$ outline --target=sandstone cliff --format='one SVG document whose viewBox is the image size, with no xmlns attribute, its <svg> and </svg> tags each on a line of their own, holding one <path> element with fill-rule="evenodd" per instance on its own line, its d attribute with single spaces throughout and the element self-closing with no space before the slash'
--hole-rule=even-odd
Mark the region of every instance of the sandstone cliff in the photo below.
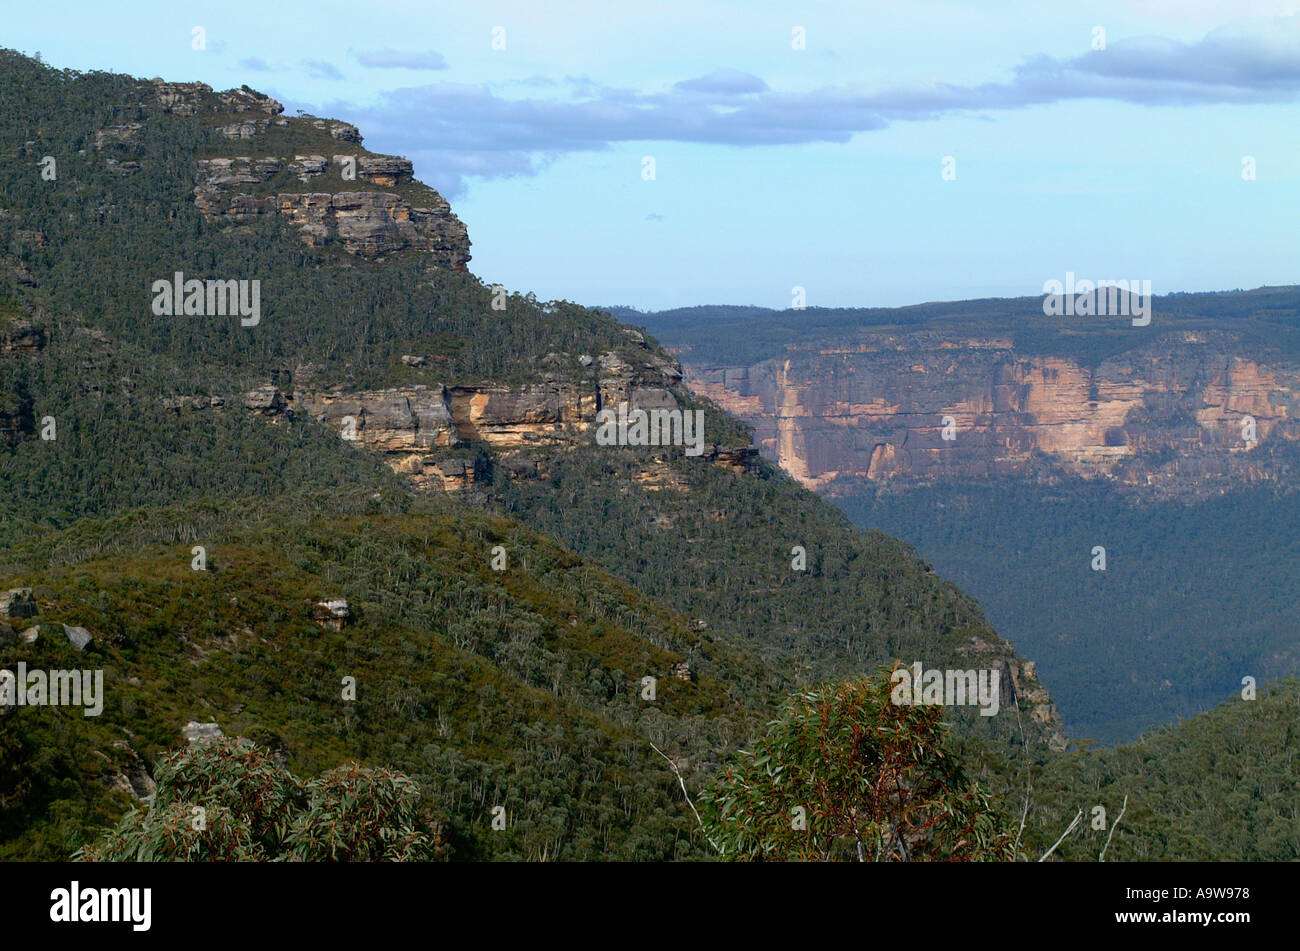
<svg viewBox="0 0 1300 951">
<path fill-rule="evenodd" d="M 464 270 L 470 258 L 467 230 L 444 199 L 431 189 L 425 189 L 421 205 L 402 195 L 344 187 L 343 181 L 335 183 L 338 191 L 278 191 L 273 186 L 291 176 L 296 182 L 325 184 L 330 162 L 340 167 L 353 156 L 342 155 L 296 154 L 290 157 L 242 156 L 201 159 L 196 162 L 195 204 L 207 220 L 235 224 L 266 214 L 280 214 L 300 228 L 305 244 L 314 245 L 337 243 L 349 252 L 374 256 L 404 250 L 427 252 L 435 265 Z M 357 163 L 356 178 L 369 184 L 391 187 L 412 182 L 410 162 L 401 158 L 363 156 Z"/>
<path fill-rule="evenodd" d="M 1300 440 L 1295 410 L 1300 397 L 1300 362 L 1267 354 L 1255 356 L 1228 332 L 1172 330 L 1093 367 L 1066 356 L 1017 352 L 1009 336 L 956 337 L 930 331 L 861 334 L 846 348 L 792 349 L 788 356 L 748 366 L 695 365 L 686 353 L 687 383 L 754 426 L 760 451 L 810 487 L 824 488 L 839 478 L 866 478 L 880 483 L 1016 475 L 1048 479 L 1065 474 L 1104 479 L 1167 496 L 1202 495 L 1245 482 L 1275 480 L 1290 470 L 1287 458 L 1269 450 Z"/>
<path fill-rule="evenodd" d="M 515 478 L 538 478 L 547 475 L 546 448 L 569 448 L 592 441 L 598 411 L 626 402 L 631 409 L 684 408 L 675 392 L 683 381 L 680 365 L 648 346 L 641 335 L 629 329 L 629 346 L 593 356 L 551 354 L 555 371 L 542 374 L 536 382 L 514 385 L 490 383 L 423 383 L 359 391 L 321 379 L 315 367 L 303 366 L 234 400 L 218 396 L 184 396 L 167 398 L 163 404 L 171 411 L 222 410 L 228 405 L 242 405 L 244 410 L 275 420 L 298 412 L 316 419 L 359 448 L 383 454 L 385 463 L 423 489 L 458 491 L 471 487 L 481 476 L 473 454 L 477 446 L 490 450 Z M 705 445 L 703 460 L 737 472 L 754 472 L 759 467 L 757 449 L 713 442 Z M 637 479 L 648 489 L 685 489 L 667 461 L 672 449 L 650 460 Z M 412 355 L 403 361 L 410 367 L 428 367 L 427 359 Z"/>
<path fill-rule="evenodd" d="M 247 88 L 218 93 L 203 83 L 167 83 L 155 79 L 152 90 L 164 113 L 197 118 L 215 134 L 206 155 L 194 161 L 194 201 L 206 220 L 225 226 L 237 225 L 262 215 L 280 214 L 299 227 L 305 242 L 312 245 L 336 244 L 348 252 L 372 257 L 402 251 L 425 252 L 435 266 L 464 270 L 470 258 L 467 229 L 437 192 L 415 180 L 410 160 L 371 153 L 363 148 L 360 132 L 350 123 L 310 116 L 285 117 L 279 102 Z M 141 122 L 111 125 L 95 132 L 90 143 L 115 173 L 128 174 L 138 170 L 138 164 L 122 160 L 137 154 Z"/>
</svg>

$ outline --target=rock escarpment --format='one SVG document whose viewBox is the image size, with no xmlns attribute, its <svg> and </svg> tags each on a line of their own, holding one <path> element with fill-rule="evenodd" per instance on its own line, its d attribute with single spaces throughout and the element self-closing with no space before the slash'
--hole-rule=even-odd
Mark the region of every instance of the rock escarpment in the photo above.
<svg viewBox="0 0 1300 951">
<path fill-rule="evenodd" d="M 546 459 L 528 450 L 572 447 L 591 440 L 598 411 L 626 402 L 631 409 L 679 408 L 671 387 L 682 380 L 681 367 L 648 350 L 634 354 L 608 351 L 593 359 L 584 355 L 577 362 L 586 369 L 577 375 L 557 372 L 534 383 L 512 386 L 489 384 L 424 385 L 357 392 L 338 387 L 296 393 L 287 405 L 316 418 L 362 448 L 383 453 L 388 464 L 424 488 L 459 490 L 472 485 L 477 475 L 472 461 L 446 452 L 479 444 L 497 452 L 501 461 L 515 477 L 532 478 L 546 475 Z M 756 453 L 748 448 L 711 445 L 705 454 L 709 461 L 739 471 L 752 471 L 757 464 Z M 666 466 L 655 465 L 642 481 L 653 487 L 677 487 Z"/>
<path fill-rule="evenodd" d="M 285 117 L 280 103 L 247 87 L 217 93 L 204 83 L 167 83 L 158 78 L 145 86 L 140 109 L 200 122 L 211 140 L 193 166 L 195 205 L 206 220 L 222 226 L 237 226 L 263 215 L 281 215 L 300 228 L 304 242 L 314 246 L 332 244 L 354 254 L 376 257 L 403 251 L 424 252 L 436 267 L 465 270 L 470 257 L 468 231 L 438 192 L 414 179 L 411 161 L 399 157 L 375 154 L 363 149 L 361 133 L 351 123 L 305 115 Z M 140 138 L 147 124 L 137 121 L 116 123 L 91 132 L 89 145 L 115 174 L 132 175 L 141 169 L 135 159 L 145 152 Z"/>
<path fill-rule="evenodd" d="M 305 242 L 312 245 L 336 244 L 351 253 L 373 257 L 400 251 L 426 252 L 435 266 L 464 270 L 470 258 L 468 231 L 439 193 L 415 180 L 409 159 L 366 152 L 358 129 L 349 123 L 310 116 L 284 117 L 279 102 L 246 88 L 217 93 L 203 83 L 178 84 L 154 81 L 154 92 L 165 113 L 202 117 L 218 135 L 209 155 L 194 161 L 195 205 L 208 221 L 233 226 L 263 215 L 281 214 L 300 228 Z M 99 129 L 91 140 L 95 149 L 122 157 L 134 152 L 142 124 L 128 123 Z M 114 157 L 117 171 L 133 172 Z"/>
<path fill-rule="evenodd" d="M 930 332 L 860 334 L 853 348 L 794 351 L 787 357 L 742 367 L 687 365 L 687 384 L 753 425 L 760 450 L 810 487 L 825 488 L 839 478 L 864 478 L 884 484 L 1014 475 L 1045 479 L 1066 475 L 1103 479 L 1170 497 L 1193 497 L 1245 482 L 1276 480 L 1289 470 L 1287 461 L 1269 449 L 1299 441 L 1300 363 L 1252 354 L 1224 333 L 1173 331 L 1091 367 L 1067 356 L 1017 352 L 1009 337 L 954 337 Z"/>
<path fill-rule="evenodd" d="M 599 411 L 626 403 L 630 409 L 685 409 L 673 391 L 682 381 L 681 367 L 630 333 L 634 346 L 593 356 L 552 354 L 552 364 L 572 364 L 541 375 L 537 382 L 514 385 L 429 382 L 393 387 L 360 390 L 320 380 L 314 367 L 299 367 L 277 383 L 268 383 L 235 399 L 216 396 L 168 397 L 163 404 L 172 411 L 221 410 L 231 404 L 274 421 L 297 413 L 312 417 L 358 448 L 383 454 L 386 463 L 421 488 L 454 491 L 471 487 L 480 476 L 473 454 L 476 446 L 491 450 L 515 478 L 542 478 L 548 471 L 543 449 L 566 449 L 592 441 Z M 702 459 L 737 473 L 758 471 L 758 452 L 751 447 L 709 443 L 706 438 Z M 671 448 L 653 459 L 637 480 L 649 489 L 685 489 L 667 462 Z M 428 367 L 428 359 L 409 355 L 402 361 L 409 367 Z"/>
<path fill-rule="evenodd" d="M 346 187 L 345 181 L 335 183 L 338 190 L 283 191 L 270 187 L 288 181 L 326 186 L 330 171 L 346 167 L 355 159 L 356 180 L 385 188 L 412 183 L 411 162 L 393 157 L 308 154 L 288 156 L 241 156 L 200 159 L 196 164 L 195 204 L 207 220 L 235 224 L 266 214 L 280 214 L 300 228 L 305 242 L 315 246 L 336 243 L 351 253 L 373 256 L 408 250 L 428 253 L 437 266 L 464 270 L 470 258 L 467 229 L 437 192 L 420 185 L 416 201 L 399 194 Z"/>
</svg>

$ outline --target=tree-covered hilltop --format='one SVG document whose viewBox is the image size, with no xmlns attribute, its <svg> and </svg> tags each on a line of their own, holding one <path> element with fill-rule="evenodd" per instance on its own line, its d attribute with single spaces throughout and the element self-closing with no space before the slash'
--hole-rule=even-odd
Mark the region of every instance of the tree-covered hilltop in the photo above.
<svg viewBox="0 0 1300 951">
<path fill-rule="evenodd" d="M 195 203 L 200 160 L 232 151 L 293 157 L 303 151 L 371 155 L 357 143 L 338 140 L 307 117 L 286 118 L 287 126 L 270 125 L 250 140 L 231 140 L 221 124 L 245 122 L 249 115 L 210 93 L 195 92 L 194 113 L 179 110 L 154 83 L 113 74 L 57 71 L 11 51 L 0 51 L 0 93 L 7 106 L 0 123 L 0 306 L 55 333 L 85 327 L 130 361 L 132 392 L 206 393 L 263 382 L 279 371 L 310 365 L 332 381 L 370 387 L 413 377 L 400 356 L 412 353 L 436 354 L 444 378 L 505 380 L 533 374 L 547 353 L 618 346 L 627 341 L 613 321 L 561 301 L 548 307 L 524 294 L 509 295 L 506 321 L 492 306 L 492 290 L 466 272 L 432 266 L 431 255 L 405 250 L 370 257 L 351 254 L 337 240 L 307 245 L 301 227 L 270 211 L 233 222 L 206 219 Z M 262 317 L 257 327 L 242 327 L 238 318 L 160 316 L 152 313 L 152 284 L 179 271 L 188 278 L 260 280 Z M 336 169 L 314 187 L 352 193 L 398 193 L 419 183 L 389 187 L 360 181 L 340 181 Z M 54 159 L 55 179 L 42 179 L 45 157 Z M 153 357 L 145 374 L 140 359 Z M 120 384 L 116 374 L 100 383 Z"/>
<path fill-rule="evenodd" d="M 1257 345 L 1300 356 L 1300 285 L 1208 293 L 1154 294 L 1152 323 L 1144 327 L 1081 316 L 1045 316 L 1042 296 L 933 302 L 893 308 L 811 307 L 781 310 L 747 306 L 705 305 L 645 313 L 621 306 L 610 309 L 620 318 L 647 327 L 664 345 L 687 353 L 701 365 L 746 365 L 785 357 L 793 345 L 799 349 L 848 346 L 860 332 L 927 331 L 951 336 L 987 334 L 1007 335 L 1018 352 L 1059 355 L 1092 365 L 1159 337 L 1173 322 L 1183 331 L 1230 330 Z"/>
</svg>

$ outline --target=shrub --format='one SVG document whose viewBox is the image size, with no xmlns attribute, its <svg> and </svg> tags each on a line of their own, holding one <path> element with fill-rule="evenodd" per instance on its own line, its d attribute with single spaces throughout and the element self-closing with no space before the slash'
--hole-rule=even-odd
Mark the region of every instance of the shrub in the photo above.
<svg viewBox="0 0 1300 951">
<path fill-rule="evenodd" d="M 73 858 L 85 861 L 416 861 L 444 857 L 447 850 L 439 833 L 418 814 L 419 790 L 414 782 L 400 773 L 351 764 L 331 771 L 304 784 L 274 762 L 266 750 L 245 739 L 221 738 L 163 756 L 155 769 L 156 788 L 145 808 L 132 810 L 97 842 L 80 850 Z"/>
<path fill-rule="evenodd" d="M 1015 856 L 1011 836 L 983 790 L 964 776 L 959 764 L 946 747 L 939 707 L 892 704 L 888 677 L 833 685 L 794 696 L 752 752 L 741 752 L 713 787 L 700 796 L 704 831 L 729 860 L 1010 860 Z"/>
</svg>

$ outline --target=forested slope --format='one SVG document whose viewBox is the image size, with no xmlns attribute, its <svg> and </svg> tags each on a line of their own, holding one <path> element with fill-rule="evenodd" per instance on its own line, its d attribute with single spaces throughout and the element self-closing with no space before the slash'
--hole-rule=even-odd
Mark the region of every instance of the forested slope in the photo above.
<svg viewBox="0 0 1300 951">
<path fill-rule="evenodd" d="M 977 606 L 896 539 L 856 530 L 837 510 L 749 453 L 747 428 L 684 389 L 670 354 L 598 311 L 500 290 L 462 269 L 469 241 L 433 190 L 405 178 L 400 160 L 369 153 L 351 126 L 313 117 L 283 118 L 261 94 L 55 70 L 8 52 L 0 66 L 0 496 L 0 590 L 32 588 L 36 616 L 2 619 L 0 665 L 103 669 L 106 695 L 101 716 L 41 706 L 0 713 L 0 856 L 63 858 L 148 793 L 148 768 L 162 751 L 182 745 L 191 720 L 255 739 L 307 776 L 351 760 L 403 769 L 421 782 L 424 811 L 444 828 L 454 858 L 697 858 L 710 854 L 656 745 L 674 758 L 691 790 L 703 788 L 726 758 L 759 734 L 783 693 L 801 685 L 873 674 L 891 661 L 998 670 L 1008 688 L 996 717 L 949 711 L 971 761 L 1016 778 L 1060 742 L 1051 700 L 1022 657 L 993 631 Z M 697 456 L 678 446 L 597 446 L 591 418 L 615 394 L 704 413 L 706 444 Z M 261 315 L 158 313 L 153 288 L 180 270 L 187 279 L 260 282 Z M 370 224 L 322 225 L 303 210 L 312 193 L 339 213 L 366 205 Z M 353 153 L 371 178 L 354 182 L 334 169 L 336 152 Z M 491 828 L 492 807 L 505 807 L 506 829 Z M 67 633 L 84 629 L 91 641 L 79 652 Z M 461 479 L 432 479 L 459 460 Z M 240 179 L 215 186 L 214 167 Z"/>
</svg>

